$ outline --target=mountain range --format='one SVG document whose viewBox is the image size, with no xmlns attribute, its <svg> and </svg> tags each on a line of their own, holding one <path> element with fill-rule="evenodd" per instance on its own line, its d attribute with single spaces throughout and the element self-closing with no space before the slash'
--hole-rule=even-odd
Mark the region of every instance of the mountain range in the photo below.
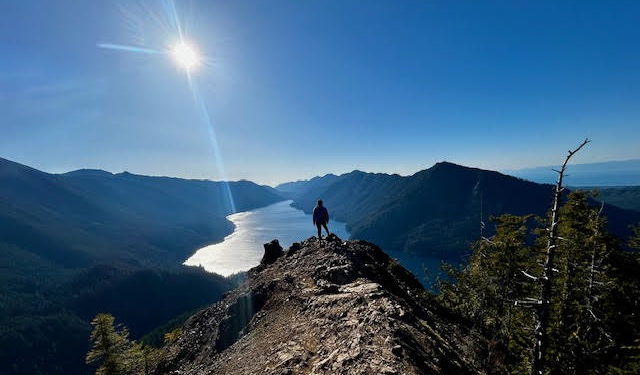
<svg viewBox="0 0 640 375">
<path fill-rule="evenodd" d="M 0 158 L 0 302 L 0 365 L 0 373 L 17 374 L 85 373 L 84 354 L 88 347 L 89 322 L 97 312 L 114 311 L 126 322 L 135 338 L 177 316 L 215 301 L 227 290 L 235 285 L 234 280 L 207 273 L 200 269 L 181 266 L 182 262 L 199 247 L 218 241 L 233 231 L 233 225 L 224 217 L 232 212 L 225 183 L 132 175 L 126 172 L 117 174 L 94 170 L 83 170 L 62 174 L 49 174 Z M 228 183 L 237 210 L 248 210 L 283 200 L 273 189 L 245 181 Z"/>
<path fill-rule="evenodd" d="M 399 258 L 412 255 L 424 259 L 459 261 L 464 259 L 470 248 L 470 244 L 480 238 L 481 220 L 485 223 L 485 235 L 491 235 L 490 217 L 506 213 L 517 215 L 534 214 L 544 216 L 550 207 L 553 185 L 536 183 L 497 172 L 462 166 L 447 162 L 442 162 L 410 176 L 393 175 L 355 171 L 338 176 L 330 175 L 310 180 L 286 184 L 286 191 L 295 193 L 292 197 L 294 206 L 310 213 L 317 199 L 322 199 L 336 220 L 346 222 L 352 238 L 372 241 Z M 605 204 L 604 215 L 608 217 L 610 230 L 623 239 L 631 235 L 630 225 L 640 222 L 640 212 Z M 415 272 L 419 267 L 408 265 Z M 278 191 L 284 187 L 277 186 Z"/>
<path fill-rule="evenodd" d="M 231 213 L 249 210 L 291 198 L 295 207 L 310 213 L 319 197 L 324 200 L 334 219 L 346 222 L 352 238 L 375 242 L 420 277 L 422 263 L 431 259 L 435 265 L 441 260 L 464 261 L 470 244 L 480 237 L 480 221 L 486 222 L 485 236 L 491 234 L 490 216 L 504 213 L 545 215 L 551 201 L 553 187 L 498 173 L 444 162 L 410 176 L 355 171 L 341 175 L 330 174 L 309 180 L 286 183 L 273 188 L 246 181 L 221 182 L 135 175 L 127 172 L 115 174 L 98 170 L 82 170 L 61 174 L 50 174 L 0 158 L 0 301 L 0 361 L 2 374 L 86 373 L 84 361 L 91 318 L 98 312 L 112 312 L 129 327 L 135 339 L 174 318 L 218 300 L 237 283 L 237 279 L 207 273 L 201 269 L 181 266 L 182 262 L 198 248 L 221 240 L 233 231 L 233 225 L 225 217 Z M 611 231 L 624 238 L 630 234 L 628 225 L 640 222 L 640 212 L 605 205 Z"/>
<path fill-rule="evenodd" d="M 220 240 L 234 229 L 224 216 L 233 213 L 228 200 L 225 183 L 161 177 L 138 176 L 126 172 L 117 174 L 93 170 L 83 170 L 57 175 L 49 174 L 2 159 L 0 163 L 0 205 L 1 239 L 31 251 L 30 252 L 64 266 L 84 265 L 102 258 L 117 259 L 138 266 L 149 264 L 175 264 L 199 246 Z M 246 181 L 228 183 L 237 210 L 243 211 L 273 203 L 283 199 L 267 188 Z M 46 252 L 42 245 L 46 239 Z"/>
</svg>

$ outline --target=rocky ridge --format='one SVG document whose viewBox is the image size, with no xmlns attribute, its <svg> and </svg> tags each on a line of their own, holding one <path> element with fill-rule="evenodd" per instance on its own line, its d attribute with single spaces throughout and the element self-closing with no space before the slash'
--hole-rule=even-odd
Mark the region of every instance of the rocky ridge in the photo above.
<svg viewBox="0 0 640 375">
<path fill-rule="evenodd" d="M 442 374 L 475 374 L 474 366 L 465 360 L 466 343 L 460 327 L 449 323 L 430 307 L 423 288 L 414 276 L 375 245 L 362 241 L 343 241 L 332 234 L 321 246 L 315 237 L 292 245 L 285 253 L 276 240 L 265 245 L 265 255 L 260 265 L 248 271 L 247 280 L 242 286 L 226 294 L 223 300 L 195 314 L 184 324 L 182 335 L 166 348 L 166 354 L 156 369 L 156 374 Z"/>
</svg>

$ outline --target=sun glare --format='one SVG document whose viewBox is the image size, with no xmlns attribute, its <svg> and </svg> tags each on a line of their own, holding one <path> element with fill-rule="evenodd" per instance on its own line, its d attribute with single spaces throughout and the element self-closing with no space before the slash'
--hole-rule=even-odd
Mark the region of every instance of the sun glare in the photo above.
<svg viewBox="0 0 640 375">
<path fill-rule="evenodd" d="M 171 52 L 175 60 L 180 66 L 189 71 L 195 68 L 199 65 L 200 61 L 200 57 L 196 49 L 192 46 L 184 42 L 180 42 L 172 48 Z"/>
</svg>

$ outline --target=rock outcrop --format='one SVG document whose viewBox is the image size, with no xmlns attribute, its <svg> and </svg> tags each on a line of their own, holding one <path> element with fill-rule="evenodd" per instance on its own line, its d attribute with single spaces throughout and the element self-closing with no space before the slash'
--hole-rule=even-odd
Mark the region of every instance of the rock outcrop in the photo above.
<svg viewBox="0 0 640 375">
<path fill-rule="evenodd" d="M 226 295 L 223 300 L 197 313 L 186 322 L 180 338 L 166 348 L 166 353 L 155 374 L 448 374 L 476 374 L 472 365 L 464 360 L 464 337 L 457 326 L 447 323 L 429 304 L 422 286 L 414 276 L 375 245 L 361 241 L 343 241 L 332 234 L 321 246 L 314 237 L 293 246 L 281 256 L 277 242 L 265 245 L 265 261 L 248 272 L 247 280 L 242 286 Z"/>
<path fill-rule="evenodd" d="M 261 264 L 269 264 L 274 262 L 278 258 L 284 254 L 283 250 L 279 243 L 278 239 L 271 240 L 271 242 L 264 244 L 264 248 L 265 252 L 261 260 Z"/>
</svg>

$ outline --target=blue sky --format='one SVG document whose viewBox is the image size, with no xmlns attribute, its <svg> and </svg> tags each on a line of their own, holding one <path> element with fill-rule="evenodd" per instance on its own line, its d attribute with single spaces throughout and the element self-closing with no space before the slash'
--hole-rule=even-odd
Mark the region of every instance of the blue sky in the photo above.
<svg viewBox="0 0 640 375">
<path fill-rule="evenodd" d="M 113 43 L 158 49 L 168 48 L 178 37 L 165 10 L 169 1 L 5 0 L 0 15 L 0 156 L 52 172 L 88 168 L 193 178 L 246 179 L 268 184 L 354 170 L 410 174 L 442 160 L 491 169 L 503 169 L 555 164 L 587 135 L 593 142 L 575 158 L 575 163 L 640 158 L 640 3 L 636 1 L 385 1 L 175 0 L 175 5 L 186 35 L 210 61 L 191 75 L 212 119 L 225 173 L 220 171 L 205 122 L 200 115 L 185 74 L 168 56 L 99 49 L 97 43 Z"/>
</svg>

